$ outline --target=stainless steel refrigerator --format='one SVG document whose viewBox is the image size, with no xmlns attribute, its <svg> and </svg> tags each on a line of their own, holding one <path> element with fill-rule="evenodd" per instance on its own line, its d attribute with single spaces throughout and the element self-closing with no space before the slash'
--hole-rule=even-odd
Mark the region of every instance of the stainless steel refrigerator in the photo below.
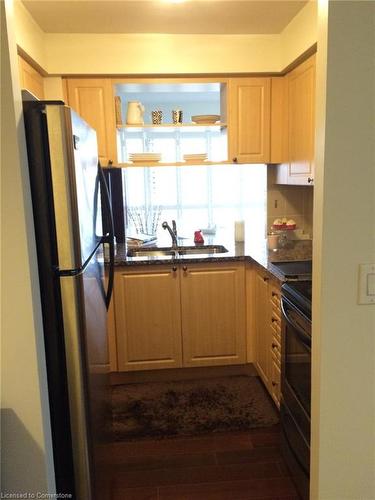
<svg viewBox="0 0 375 500">
<path fill-rule="evenodd" d="M 107 311 L 111 298 L 113 283 L 114 237 L 112 224 L 107 234 L 102 233 L 102 211 L 107 219 L 112 221 L 110 202 L 102 170 L 99 166 L 96 133 L 70 108 L 58 101 L 23 101 L 37 250 L 47 367 L 48 384 L 56 484 L 58 493 L 71 494 L 76 500 L 107 499 L 109 494 L 101 453 L 109 439 L 110 427 L 110 398 L 108 378 L 109 368 L 106 322 Z M 110 263 L 104 268 L 103 245 L 108 245 Z"/>
</svg>

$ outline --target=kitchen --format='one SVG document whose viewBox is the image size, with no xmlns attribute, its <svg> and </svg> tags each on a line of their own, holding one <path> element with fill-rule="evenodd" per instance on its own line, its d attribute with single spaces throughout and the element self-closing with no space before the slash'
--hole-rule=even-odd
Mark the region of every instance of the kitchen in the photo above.
<svg viewBox="0 0 375 500">
<path fill-rule="evenodd" d="M 339 469 L 339 464 L 337 461 L 337 456 L 336 458 L 334 462 L 333 462 L 327 458 L 331 466 L 326 469 L 327 468 L 323 468 L 323 470 L 320 470 L 320 481 L 323 481 L 323 485 L 326 480 L 327 484 L 331 484 L 331 491 L 328 486 L 328 491 L 334 492 L 336 491 L 337 492 L 337 486 L 336 481 L 333 481 L 333 477 L 331 476 L 337 476 L 337 473 L 341 478 L 341 474 L 343 476 L 341 480 L 340 481 L 340 485 L 341 485 L 345 484 L 345 480 L 346 480 L 350 483 L 349 484 L 346 488 L 350 491 L 356 491 L 354 490 L 350 489 L 352 488 L 361 487 L 355 482 L 357 481 L 359 477 L 365 477 L 369 478 L 368 479 L 367 483 L 366 480 L 360 482 L 363 488 L 367 488 L 365 487 L 371 488 L 371 479 L 372 475 L 371 473 L 372 469 L 371 467 L 371 463 L 365 462 L 367 461 L 363 459 L 361 452 L 359 452 L 359 448 L 358 447 L 358 452 L 360 456 L 359 455 L 358 460 L 362 465 L 363 468 L 364 466 L 364 471 L 361 472 L 360 476 L 358 474 L 354 473 L 353 472 L 353 476 L 344 472 L 345 469 L 344 464 L 341 464 L 342 469 Z M 353 380 L 353 376 L 355 380 L 358 375 L 359 377 L 359 371 L 360 373 L 359 367 L 361 367 L 362 371 L 361 376 L 363 377 L 365 375 L 366 371 L 366 364 L 362 358 L 361 356 L 361 361 L 358 367 L 358 363 L 357 362 L 355 370 L 354 367 L 350 370 L 351 374 L 351 382 L 348 381 L 344 383 L 345 389 L 345 391 L 348 391 L 351 386 L 352 388 Z M 366 434 L 367 436 L 371 434 L 370 428 L 371 430 L 372 420 L 368 421 L 371 417 L 371 411 L 369 411 L 364 414 L 361 421 L 363 426 L 363 436 L 362 449 L 368 442 L 369 441 L 365 438 Z M 364 328 L 363 332 L 367 331 L 371 334 L 371 327 L 372 323 L 371 322 L 373 317 L 371 311 L 371 306 L 360 306 L 359 308 L 361 312 L 361 315 L 365 315 L 362 319 L 362 321 L 368 321 L 367 325 L 369 326 L 365 327 Z M 77 59 L 76 62 L 77 66 L 77 70 L 72 69 L 72 65 L 74 64 L 74 58 L 70 58 L 70 68 L 65 72 L 68 73 L 68 74 L 72 72 L 77 71 L 78 74 L 83 73 L 91 73 L 94 71 L 86 70 L 84 67 L 83 63 L 87 61 L 87 65 L 89 63 L 93 63 L 93 61 L 88 59 L 83 58 L 80 62 L 79 65 Z M 320 402 L 321 405 L 324 403 L 328 405 L 329 406 L 334 404 L 335 400 L 334 397 L 332 400 L 332 394 L 335 394 L 337 398 L 338 398 L 340 402 L 340 406 L 342 407 L 343 403 L 342 399 L 340 399 L 340 392 L 337 388 L 335 383 L 333 379 L 332 382 L 333 386 L 334 384 L 335 390 L 334 388 L 334 393 L 331 392 L 327 393 L 328 400 L 324 399 Z M 328 294 L 329 298 L 329 300 L 334 300 L 331 298 L 335 295 L 333 291 L 333 290 L 337 290 L 338 285 L 337 278 L 338 280 L 337 271 L 335 274 L 334 284 L 329 281 L 329 283 L 325 283 L 324 290 L 324 294 Z M 345 207 L 341 204 L 343 203 L 338 196 L 331 193 L 331 197 L 332 202 L 334 201 L 339 204 L 336 206 L 338 206 L 342 207 L 343 213 L 339 213 L 335 212 L 335 217 L 343 215 L 344 216 L 345 211 L 349 205 L 348 197 L 346 194 L 345 197 L 346 202 Z M 322 203 L 317 204 L 317 201 L 316 203 L 316 207 L 314 217 L 314 233 L 315 237 L 314 240 L 315 242 L 317 240 L 316 235 L 317 219 L 319 222 L 319 216 L 321 215 L 320 211 L 323 207 Z M 320 422 L 320 413 L 318 412 L 315 422 L 323 427 L 319 430 L 322 432 L 322 430 L 327 429 L 326 425 L 327 427 L 330 420 L 329 418 L 327 421 L 327 412 L 325 411 L 321 413 L 325 416 L 324 422 Z M 57 47 L 55 55 L 56 57 L 51 60 L 51 69 L 48 73 L 57 75 L 55 74 L 61 73 L 60 71 L 53 68 L 53 64 L 57 64 L 58 59 L 61 54 L 58 53 Z M 343 311 L 340 311 L 340 329 L 341 328 L 340 332 L 341 336 L 343 332 L 347 330 L 344 328 L 347 328 L 346 323 L 351 324 L 350 323 L 351 320 L 347 319 L 347 322 L 344 321 L 344 316 Z M 354 363 L 355 359 L 353 358 L 355 358 L 353 350 L 353 345 L 350 341 L 349 343 L 351 344 L 350 351 L 350 356 L 349 360 L 347 355 L 345 355 L 345 363 L 344 363 L 346 367 L 350 366 L 350 363 Z M 128 70 L 126 71 L 114 71 L 113 66 L 111 69 L 107 67 L 106 69 L 105 67 L 103 72 L 100 73 L 105 74 L 112 74 L 127 73 L 131 73 L 133 72 Z M 221 59 L 221 66 L 223 69 L 223 73 L 224 71 L 225 73 L 228 68 L 224 65 L 229 63 L 225 61 L 230 61 L 230 58 L 220 57 Z M 331 273 L 326 271 L 324 275 L 318 274 L 316 279 L 320 280 L 324 278 L 325 276 L 327 280 L 330 279 L 334 279 L 331 275 Z M 355 241 L 359 248 L 359 243 L 361 235 L 358 234 L 358 229 L 357 224 L 354 228 L 353 226 L 353 231 L 356 236 Z M 355 438 L 353 435 L 349 441 L 354 448 L 355 449 L 357 449 L 357 445 L 358 435 L 357 433 Z M 345 179 L 340 179 L 340 185 L 344 189 L 346 179 L 350 180 L 349 179 L 350 177 L 349 175 L 350 171 L 349 171 L 345 173 Z M 329 316 L 329 320 L 330 328 L 332 331 L 336 331 L 334 324 L 331 322 L 335 320 L 339 321 L 337 317 L 332 318 L 332 316 Z M 320 196 L 323 196 L 323 192 L 319 191 L 317 184 L 317 180 L 315 178 L 315 186 L 314 188 L 315 192 L 315 196 L 317 192 L 321 194 L 318 196 L 318 200 L 322 201 L 321 200 Z M 51 43 L 51 47 L 52 47 L 59 35 L 50 35 L 49 42 Z M 367 192 L 365 189 L 365 193 L 368 193 L 371 188 L 371 177 L 369 177 L 368 181 L 363 185 L 368 187 L 367 188 Z M 325 390 L 329 390 L 327 389 L 330 388 L 330 385 L 326 385 L 330 379 L 329 376 L 329 371 L 327 374 L 325 371 L 325 377 L 329 377 L 325 379 Z M 342 421 L 343 417 L 341 413 L 340 414 L 340 418 L 342 422 L 342 425 L 346 428 L 348 425 L 350 429 L 350 427 L 349 422 L 344 419 Z M 322 437 L 323 441 L 322 442 L 322 452 L 328 453 L 328 457 L 330 452 L 330 451 L 325 448 L 323 444 L 329 441 L 324 441 L 324 434 Z M 371 261 L 371 251 L 370 254 L 367 254 L 367 258 L 364 254 L 362 257 L 362 261 L 365 262 Z M 138 67 L 138 68 L 135 72 L 135 73 L 140 74 L 145 74 L 149 72 L 144 69 Z M 339 239 L 336 241 L 341 241 L 341 235 L 340 237 L 333 231 L 329 232 L 330 238 L 335 236 L 335 237 Z M 337 446 L 340 442 L 340 446 L 344 446 L 341 440 L 342 437 L 340 433 L 336 436 L 337 442 Z M 342 383 L 344 379 L 345 381 L 346 374 L 340 371 L 340 379 Z M 272 66 L 272 53 L 274 56 L 274 52 L 271 51 L 269 54 L 270 65 L 269 68 L 273 67 Z M 324 224 L 329 224 L 331 221 L 327 215 L 326 213 L 324 220 Z M 372 247 L 371 246 L 371 242 L 364 242 L 364 248 L 374 248 Z M 346 149 L 345 151 L 345 155 L 347 155 L 343 159 L 344 164 L 346 164 L 349 153 Z M 314 272 L 316 272 L 318 260 L 314 258 Z M 339 497 L 340 497 L 340 494 L 336 493 L 332 493 L 330 496 L 332 498 Z M 157 63 L 157 62 L 154 58 L 154 60 L 150 62 L 150 65 L 151 71 L 155 69 L 151 67 L 152 65 Z M 141 64 L 140 62 L 144 60 L 140 56 L 138 59 L 137 57 L 135 63 Z M 333 262 L 336 263 L 338 258 L 336 254 L 334 258 L 331 253 L 328 254 L 334 259 Z M 348 229 L 348 219 L 346 216 L 345 222 L 345 226 L 346 230 Z M 104 60 L 106 59 L 102 57 L 103 65 L 108 64 L 108 60 Z M 328 361 L 328 359 L 327 361 L 324 355 L 319 362 L 323 362 L 321 363 Z M 361 221 L 366 220 L 367 215 L 366 216 L 361 214 Z M 369 221 L 367 225 L 367 227 L 372 227 L 372 223 L 370 218 Z M 254 68 L 259 70 L 259 66 L 258 68 L 256 68 L 256 64 L 257 62 L 255 57 L 254 60 Z M 327 226 L 323 225 L 318 222 L 318 228 L 322 228 Z M 332 289 L 332 294 L 329 293 L 330 288 L 329 288 L 328 284 L 329 285 L 330 283 L 333 288 Z M 68 52 L 69 49 L 69 44 L 65 42 L 65 47 Z M 374 206 L 370 204 L 372 199 L 371 197 L 371 193 L 369 193 L 369 200 L 370 206 Z M 371 159 L 366 161 L 365 158 L 363 163 L 367 164 L 371 162 Z M 359 395 L 356 388 L 354 392 L 356 396 L 358 399 Z M 317 322 L 315 322 L 316 326 L 318 332 L 322 329 L 317 327 L 319 326 Z M 325 345 L 328 350 L 331 346 L 332 348 L 334 347 L 329 344 L 325 344 Z M 366 374 L 366 380 L 370 376 L 371 370 Z M 179 68 L 178 64 L 182 62 L 180 61 L 176 61 L 176 68 Z M 359 262 L 357 257 L 355 257 L 356 267 Z M 320 464 L 324 464 L 324 461 L 321 456 L 320 460 Z M 357 204 L 355 206 L 357 210 L 360 210 L 360 206 Z M 356 324 L 358 325 L 359 318 L 356 315 Z M 356 11 L 356 15 L 365 15 L 360 11 L 358 14 Z M 323 499 L 324 497 L 324 492 L 319 493 Z M 365 40 L 363 40 L 363 44 L 366 48 L 367 46 Z M 201 73 L 203 69 L 197 68 L 197 71 Z M 339 470 L 333 469 L 335 470 L 334 474 L 332 467 L 337 467 L 338 469 Z M 340 349 L 344 349 L 344 347 L 340 342 Z M 333 411 L 332 418 L 336 420 L 335 421 L 337 424 L 337 419 L 335 419 Z M 95 47 L 95 41 L 94 39 L 92 40 L 93 44 L 92 46 Z M 237 70 L 232 67 L 229 71 L 235 71 Z M 338 188 L 336 184 L 334 193 L 335 192 L 337 192 Z M 337 352 L 337 342 L 335 345 L 335 352 Z M 337 268 L 334 266 L 329 268 L 333 270 Z M 346 440 L 345 441 L 348 445 L 349 447 L 349 443 L 347 443 L 348 436 L 346 436 Z M 350 301 L 350 303 L 355 302 L 355 298 L 352 298 L 354 299 Z M 361 140 L 365 141 L 365 135 L 364 137 L 363 135 Z M 349 314 L 349 310 L 347 308 L 346 310 L 346 314 Z M 330 8 L 334 11 L 335 7 L 331 6 Z M 349 244 L 345 238 L 345 245 Z M 367 455 L 367 456 L 371 456 L 371 450 Z M 371 498 L 371 494 L 367 493 L 367 496 Z M 366 170 L 362 171 L 363 176 L 364 176 L 366 171 L 364 171 Z M 344 127 L 344 121 L 343 120 L 339 122 L 343 124 Z M 314 411 L 314 398 L 313 400 L 313 413 Z M 319 498 L 318 493 L 317 495 L 316 493 L 315 498 Z M 315 380 L 319 381 L 319 377 L 316 377 Z M 285 65 L 279 65 L 282 67 L 286 67 L 286 63 Z M 356 248 L 353 248 L 353 253 L 355 249 L 356 250 L 357 252 L 357 245 Z M 366 476 L 366 469 L 368 472 L 368 476 Z M 299 55 L 298 53 L 294 55 L 297 57 Z M 185 68 L 190 67 L 185 64 Z M 245 72 L 248 67 L 244 66 L 243 66 L 245 69 L 246 67 Z M 321 100 L 317 99 L 317 102 L 321 102 Z M 322 319 L 324 326 L 324 316 Z M 329 499 L 329 494 L 325 497 Z M 360 182 L 359 181 L 356 177 L 356 182 Z M 78 65 L 81 68 L 78 71 Z M 324 238 L 322 239 L 323 243 L 325 242 Z M 340 253 L 340 259 L 343 258 Z M 325 297 L 325 300 L 328 300 L 328 297 Z M 353 494 L 352 497 L 355 498 L 355 494 Z M 369 384 L 370 388 L 369 387 L 369 391 L 371 387 L 371 384 Z M 123 40 L 125 44 L 126 44 L 126 40 Z M 212 64 L 216 63 L 212 60 Z M 237 63 L 233 60 L 233 64 Z M 178 73 L 178 71 L 174 71 L 174 73 Z M 347 265 L 347 261 L 345 261 L 345 265 Z M 330 427 L 330 432 L 331 434 L 332 430 Z M 351 464 L 351 468 L 353 468 L 353 464 Z M 361 490 L 357 489 L 356 492 L 360 491 Z M 348 257 L 348 254 L 346 253 L 346 257 Z M 313 365 L 313 372 L 314 370 L 314 363 Z M 334 374 L 336 377 L 336 370 Z M 348 409 L 348 411 L 348 416 L 350 413 Z M 372 446 L 369 444 L 367 444 L 367 446 Z M 52 77 L 52 79 L 56 78 L 57 77 Z M 370 85 L 371 81 L 367 84 Z M 316 448 L 316 450 L 320 449 L 321 448 Z M 306 34 L 307 32 L 308 31 L 303 32 Z M 99 73 L 96 70 L 95 73 Z M 345 231 L 346 235 L 348 231 Z M 318 241 L 322 241 L 319 239 L 318 237 Z M 318 284 L 321 281 L 317 281 Z M 357 349 L 360 349 L 359 345 Z M 329 416 L 332 413 L 328 413 Z M 350 480 L 350 477 L 352 477 L 352 480 Z M 366 495 L 366 493 L 363 493 L 363 495 Z M 361 19 L 363 19 L 364 20 L 365 19 L 361 17 Z M 223 49 L 225 52 L 225 47 Z M 161 72 L 159 68 L 159 73 Z M 364 154 L 365 154 L 363 150 L 362 152 Z M 359 385 L 357 384 L 357 389 Z M 357 492 L 357 497 L 359 495 Z M 370 52 L 370 49 L 367 50 Z M 198 66 L 200 65 L 197 62 Z M 371 127 L 368 129 L 371 130 Z M 340 290 L 342 289 L 339 286 Z M 366 314 L 367 314 L 369 315 L 367 317 Z M 321 412 L 322 410 L 322 406 L 321 407 Z M 317 466 L 317 463 L 314 465 Z M 368 469 L 365 468 L 368 466 Z M 326 129 L 326 133 L 327 135 L 327 131 Z M 318 158 L 317 156 L 317 160 L 318 162 Z M 317 173 L 319 172 L 317 169 Z M 353 284 L 353 288 L 354 290 L 354 286 Z M 343 324 L 341 324 L 342 320 Z M 315 337 L 313 338 L 317 338 L 319 337 Z M 365 409 L 366 405 L 364 405 Z M 368 490 L 366 491 L 370 491 L 372 490 Z M 336 8 L 339 9 L 339 7 Z M 218 69 L 215 70 L 218 71 Z M 53 82 L 56 83 L 56 81 Z M 371 96 L 371 94 L 368 95 Z M 371 175 L 370 172 L 369 175 Z M 354 207 L 351 208 L 354 209 Z M 315 452 L 318 453 L 318 451 Z M 357 461 L 354 462 L 357 463 Z M 354 10 L 354 5 L 353 8 Z M 324 43 L 324 38 L 323 41 Z M 293 59 L 296 57 L 292 58 Z M 356 161 L 357 163 L 357 158 Z M 351 220 L 350 218 L 349 221 Z M 341 228 L 342 229 L 343 225 Z M 325 237 L 327 236 L 326 234 Z M 328 310 L 327 313 L 328 315 Z M 327 355 L 328 357 L 328 352 Z M 358 419 L 358 414 L 357 417 Z M 348 418 L 349 420 L 349 415 Z M 314 467 L 313 470 L 314 472 Z M 331 483 L 332 480 L 332 485 Z"/>
</svg>

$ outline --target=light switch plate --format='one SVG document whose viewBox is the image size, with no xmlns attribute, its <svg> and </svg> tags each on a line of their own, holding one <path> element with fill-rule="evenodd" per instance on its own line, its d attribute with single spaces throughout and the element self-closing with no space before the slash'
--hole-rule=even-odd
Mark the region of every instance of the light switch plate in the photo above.
<svg viewBox="0 0 375 500">
<path fill-rule="evenodd" d="M 358 304 L 375 304 L 375 263 L 371 264 L 359 264 L 359 275 L 358 298 Z"/>
</svg>

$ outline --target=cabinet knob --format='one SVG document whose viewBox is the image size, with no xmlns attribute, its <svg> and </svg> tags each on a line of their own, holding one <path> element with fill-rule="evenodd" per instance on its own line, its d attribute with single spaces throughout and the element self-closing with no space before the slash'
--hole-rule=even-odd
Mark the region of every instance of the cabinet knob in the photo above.
<svg viewBox="0 0 375 500">
<path fill-rule="evenodd" d="M 309 183 L 313 183 L 314 179 L 310 177 L 309 176 L 307 180 L 308 182 Z"/>
<path fill-rule="evenodd" d="M 266 282 L 270 281 L 269 280 L 269 277 L 263 277 L 263 281 Z"/>
<path fill-rule="evenodd" d="M 276 318 L 272 317 L 271 319 L 272 323 L 277 323 L 278 321 Z"/>
<path fill-rule="evenodd" d="M 272 292 L 272 297 L 276 297 L 279 298 L 279 296 L 276 292 Z"/>
<path fill-rule="evenodd" d="M 187 268 L 188 270 L 187 266 L 183 266 L 183 268 L 182 268 L 184 272 L 187 272 Z"/>
<path fill-rule="evenodd" d="M 274 387 L 278 385 L 275 381 L 272 381 L 272 386 L 274 386 Z"/>
<path fill-rule="evenodd" d="M 236 157 L 235 156 L 232 160 L 233 163 L 237 163 L 238 162 L 238 158 Z"/>
<path fill-rule="evenodd" d="M 277 344 L 273 343 L 272 344 L 272 348 L 274 349 L 278 347 Z"/>
<path fill-rule="evenodd" d="M 173 266 L 172 269 L 173 272 L 176 272 L 177 271 L 177 267 L 175 266 Z"/>
<path fill-rule="evenodd" d="M 109 159 L 108 162 L 108 166 L 112 166 L 113 164 L 113 160 Z"/>
</svg>

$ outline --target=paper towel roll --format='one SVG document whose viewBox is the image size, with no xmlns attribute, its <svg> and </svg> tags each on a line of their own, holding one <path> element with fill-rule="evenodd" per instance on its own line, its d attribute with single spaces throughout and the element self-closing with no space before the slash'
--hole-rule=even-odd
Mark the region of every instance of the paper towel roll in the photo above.
<svg viewBox="0 0 375 500">
<path fill-rule="evenodd" d="M 241 221 L 235 221 L 235 241 L 238 242 L 242 242 L 244 241 L 245 233 L 245 225 L 243 220 L 239 220 Z"/>
</svg>

